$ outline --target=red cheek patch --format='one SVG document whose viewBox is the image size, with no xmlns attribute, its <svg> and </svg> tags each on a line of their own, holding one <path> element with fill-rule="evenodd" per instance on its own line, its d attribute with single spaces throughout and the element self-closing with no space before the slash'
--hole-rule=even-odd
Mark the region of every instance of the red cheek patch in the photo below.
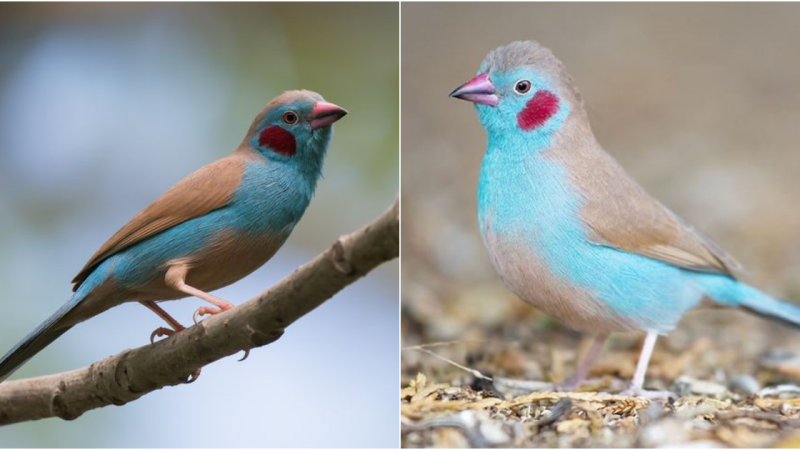
<svg viewBox="0 0 800 450">
<path fill-rule="evenodd" d="M 259 136 L 259 145 L 262 146 L 268 147 L 275 152 L 281 154 L 288 156 L 294 156 L 296 151 L 296 141 L 292 133 L 279 126 L 272 126 L 263 130 Z"/>
<path fill-rule="evenodd" d="M 517 118 L 519 128 L 525 131 L 529 131 L 538 128 L 557 112 L 559 102 L 557 97 L 551 92 L 544 90 L 539 91 L 528 101 L 523 110 L 518 113 Z"/>
</svg>

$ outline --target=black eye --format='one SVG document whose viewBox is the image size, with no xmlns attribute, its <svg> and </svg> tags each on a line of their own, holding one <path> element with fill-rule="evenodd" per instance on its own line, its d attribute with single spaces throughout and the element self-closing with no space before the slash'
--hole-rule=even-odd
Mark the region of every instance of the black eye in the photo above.
<svg viewBox="0 0 800 450">
<path fill-rule="evenodd" d="M 292 125 L 298 122 L 298 117 L 296 113 L 292 111 L 288 111 L 283 114 L 282 119 L 286 124 Z"/>
<path fill-rule="evenodd" d="M 524 94 L 530 91 L 531 87 L 531 82 L 527 80 L 521 80 L 516 83 L 515 87 L 515 91 L 520 94 Z"/>
</svg>

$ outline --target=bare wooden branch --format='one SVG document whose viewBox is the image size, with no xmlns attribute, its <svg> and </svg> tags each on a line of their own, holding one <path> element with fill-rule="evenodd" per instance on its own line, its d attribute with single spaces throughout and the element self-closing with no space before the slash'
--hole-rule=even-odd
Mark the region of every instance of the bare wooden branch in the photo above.
<svg viewBox="0 0 800 450">
<path fill-rule="evenodd" d="M 333 246 L 268 290 L 235 308 L 213 316 L 167 339 L 106 358 L 87 367 L 59 374 L 0 383 L 0 425 L 40 419 L 56 416 L 68 420 L 75 419 L 86 411 L 110 405 L 123 405 L 162 387 L 184 384 L 195 370 L 212 362 L 246 349 L 264 346 L 280 338 L 285 328 L 379 265 L 399 255 L 399 205 L 397 201 L 391 208 L 374 221 L 356 232 L 338 239 Z"/>
</svg>

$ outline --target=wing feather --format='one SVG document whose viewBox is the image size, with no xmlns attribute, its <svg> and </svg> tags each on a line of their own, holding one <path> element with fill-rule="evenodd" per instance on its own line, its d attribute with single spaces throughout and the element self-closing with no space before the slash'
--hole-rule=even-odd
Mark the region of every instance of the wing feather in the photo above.
<svg viewBox="0 0 800 450">
<path fill-rule="evenodd" d="M 100 247 L 73 280 L 74 285 L 73 290 L 77 290 L 96 267 L 109 257 L 146 239 L 184 222 L 199 217 L 227 205 L 232 200 L 234 192 L 240 183 L 246 162 L 240 151 L 230 156 L 216 161 L 199 169 L 178 183 L 144 209 Z"/>
<path fill-rule="evenodd" d="M 572 181 L 585 200 L 581 218 L 591 231 L 590 238 L 593 242 L 634 253 L 671 264 L 689 270 L 723 274 L 733 277 L 741 270 L 741 265 L 712 241 L 704 236 L 649 194 L 631 178 L 615 160 L 598 146 L 585 145 L 571 148 L 553 155 L 569 167 Z"/>
</svg>

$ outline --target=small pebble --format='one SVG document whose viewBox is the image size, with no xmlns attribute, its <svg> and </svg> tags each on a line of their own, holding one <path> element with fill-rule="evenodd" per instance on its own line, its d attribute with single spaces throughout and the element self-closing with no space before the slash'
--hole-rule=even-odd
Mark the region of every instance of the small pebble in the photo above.
<svg viewBox="0 0 800 450">
<path fill-rule="evenodd" d="M 645 447 L 670 446 L 690 440 L 690 436 L 681 421 L 670 418 L 656 423 L 643 429 L 640 436 L 640 446 Z"/>
<path fill-rule="evenodd" d="M 760 383 L 752 376 L 748 374 L 740 374 L 731 378 L 728 383 L 728 389 L 735 393 L 745 396 L 755 395 L 761 388 Z"/>
<path fill-rule="evenodd" d="M 645 422 L 652 422 L 657 420 L 664 416 L 665 412 L 664 407 L 657 402 L 651 402 L 644 411 L 643 413 L 644 414 L 640 413 Z"/>
<path fill-rule="evenodd" d="M 509 435 L 505 431 L 502 426 L 502 422 L 489 420 L 483 415 L 479 416 L 475 411 L 462 411 L 460 414 L 466 423 L 478 424 L 478 429 L 485 442 L 493 446 L 507 446 L 511 439 Z"/>
<path fill-rule="evenodd" d="M 760 397 L 775 397 L 784 398 L 797 397 L 800 393 L 800 387 L 795 385 L 786 384 L 770 387 L 766 387 L 760 390 L 757 394 Z"/>
<path fill-rule="evenodd" d="M 708 396 L 719 398 L 723 397 L 728 391 L 725 385 L 709 381 L 698 380 L 684 375 L 676 379 L 671 389 L 676 392 L 681 396 L 685 396 L 688 394 L 692 394 Z"/>
</svg>

